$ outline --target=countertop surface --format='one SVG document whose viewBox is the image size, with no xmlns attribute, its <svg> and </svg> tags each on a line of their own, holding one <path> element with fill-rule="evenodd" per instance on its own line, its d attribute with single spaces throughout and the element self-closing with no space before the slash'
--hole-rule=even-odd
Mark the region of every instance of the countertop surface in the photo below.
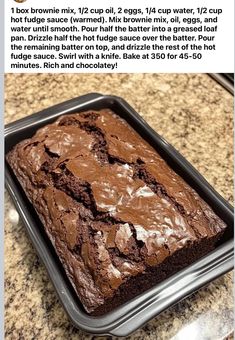
<svg viewBox="0 0 235 340">
<path fill-rule="evenodd" d="M 233 96 L 205 74 L 65 74 L 6 74 L 5 79 L 5 122 L 8 123 L 63 101 L 91 92 L 96 92 L 121 96 L 135 108 L 151 126 L 186 157 L 205 177 L 225 199 L 233 203 Z M 5 339 L 72 339 L 94 339 L 99 337 L 86 334 L 73 327 L 59 302 L 52 285 L 29 240 L 20 220 L 18 224 L 12 223 L 9 213 L 14 207 L 7 193 L 5 197 Z M 215 340 L 224 338 L 233 331 L 232 271 L 216 280 L 155 318 L 126 339 L 170 339 L 179 340 L 190 339 Z"/>
</svg>

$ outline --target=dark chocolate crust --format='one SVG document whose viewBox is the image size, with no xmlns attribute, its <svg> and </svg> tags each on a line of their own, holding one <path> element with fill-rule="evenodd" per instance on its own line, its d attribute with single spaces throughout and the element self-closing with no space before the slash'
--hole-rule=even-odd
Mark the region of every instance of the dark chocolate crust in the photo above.
<svg viewBox="0 0 235 340">
<path fill-rule="evenodd" d="M 166 278 L 212 250 L 227 226 L 186 182 L 174 172 L 150 145 L 145 141 L 122 119 L 108 109 L 99 111 L 90 111 L 62 116 L 54 123 L 41 128 L 32 138 L 19 142 L 7 156 L 7 160 L 31 202 L 35 208 L 76 292 L 87 312 L 97 315 L 107 312 Z"/>
</svg>

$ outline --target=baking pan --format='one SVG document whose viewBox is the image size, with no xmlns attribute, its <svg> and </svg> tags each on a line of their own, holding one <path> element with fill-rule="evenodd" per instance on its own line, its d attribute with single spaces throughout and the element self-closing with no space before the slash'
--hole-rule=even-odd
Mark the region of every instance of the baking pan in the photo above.
<svg viewBox="0 0 235 340">
<path fill-rule="evenodd" d="M 234 74 L 232 73 L 209 73 L 210 78 L 211 77 L 219 83 L 227 90 L 232 94 L 234 94 Z"/>
<path fill-rule="evenodd" d="M 197 290 L 204 285 L 233 268 L 233 207 L 220 196 L 196 170 L 169 143 L 160 136 L 121 98 L 114 96 L 109 96 L 93 93 L 62 103 L 7 125 L 5 129 L 5 150 L 6 154 L 17 142 L 30 137 L 43 125 L 53 122 L 58 116 L 90 109 L 96 109 L 109 108 L 124 119 L 144 138 L 153 146 L 176 172 L 186 180 L 228 225 L 227 229 L 217 248 L 206 256 L 159 284 L 109 313 L 98 317 L 89 316 L 84 310 L 64 271 L 36 213 L 23 191 L 12 171 L 6 163 L 6 186 L 24 223 L 33 244 L 46 268 L 61 302 L 70 318 L 75 326 L 87 332 L 100 335 L 127 336 L 164 310 Z"/>
</svg>

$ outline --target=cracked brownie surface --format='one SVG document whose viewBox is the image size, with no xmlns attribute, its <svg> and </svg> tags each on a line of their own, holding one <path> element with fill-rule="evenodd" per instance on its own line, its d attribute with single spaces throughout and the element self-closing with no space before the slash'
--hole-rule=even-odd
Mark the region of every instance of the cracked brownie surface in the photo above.
<svg viewBox="0 0 235 340">
<path fill-rule="evenodd" d="M 54 123 L 39 129 L 33 137 L 17 144 L 7 156 L 8 162 L 37 212 L 74 288 L 87 312 L 95 314 L 103 314 L 154 285 L 212 250 L 226 227 L 224 223 L 187 183 L 169 167 L 156 151 L 134 130 L 124 120 L 108 109 L 99 111 L 90 111 L 62 116 Z"/>
</svg>

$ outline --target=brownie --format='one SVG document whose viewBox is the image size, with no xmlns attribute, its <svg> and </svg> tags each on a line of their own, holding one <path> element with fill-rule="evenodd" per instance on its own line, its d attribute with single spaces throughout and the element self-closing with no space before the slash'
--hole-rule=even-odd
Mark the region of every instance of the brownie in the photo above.
<svg viewBox="0 0 235 340">
<path fill-rule="evenodd" d="M 97 111 L 90 111 L 61 116 L 57 121 L 38 130 L 34 136 L 17 144 L 7 155 L 7 160 L 29 199 L 35 208 L 75 290 L 86 311 L 94 315 L 100 315 L 125 302 L 193 262 L 213 249 L 226 228 L 224 223 L 203 200 L 180 176 L 176 174 L 152 147 L 124 120 L 108 109 Z"/>
</svg>

